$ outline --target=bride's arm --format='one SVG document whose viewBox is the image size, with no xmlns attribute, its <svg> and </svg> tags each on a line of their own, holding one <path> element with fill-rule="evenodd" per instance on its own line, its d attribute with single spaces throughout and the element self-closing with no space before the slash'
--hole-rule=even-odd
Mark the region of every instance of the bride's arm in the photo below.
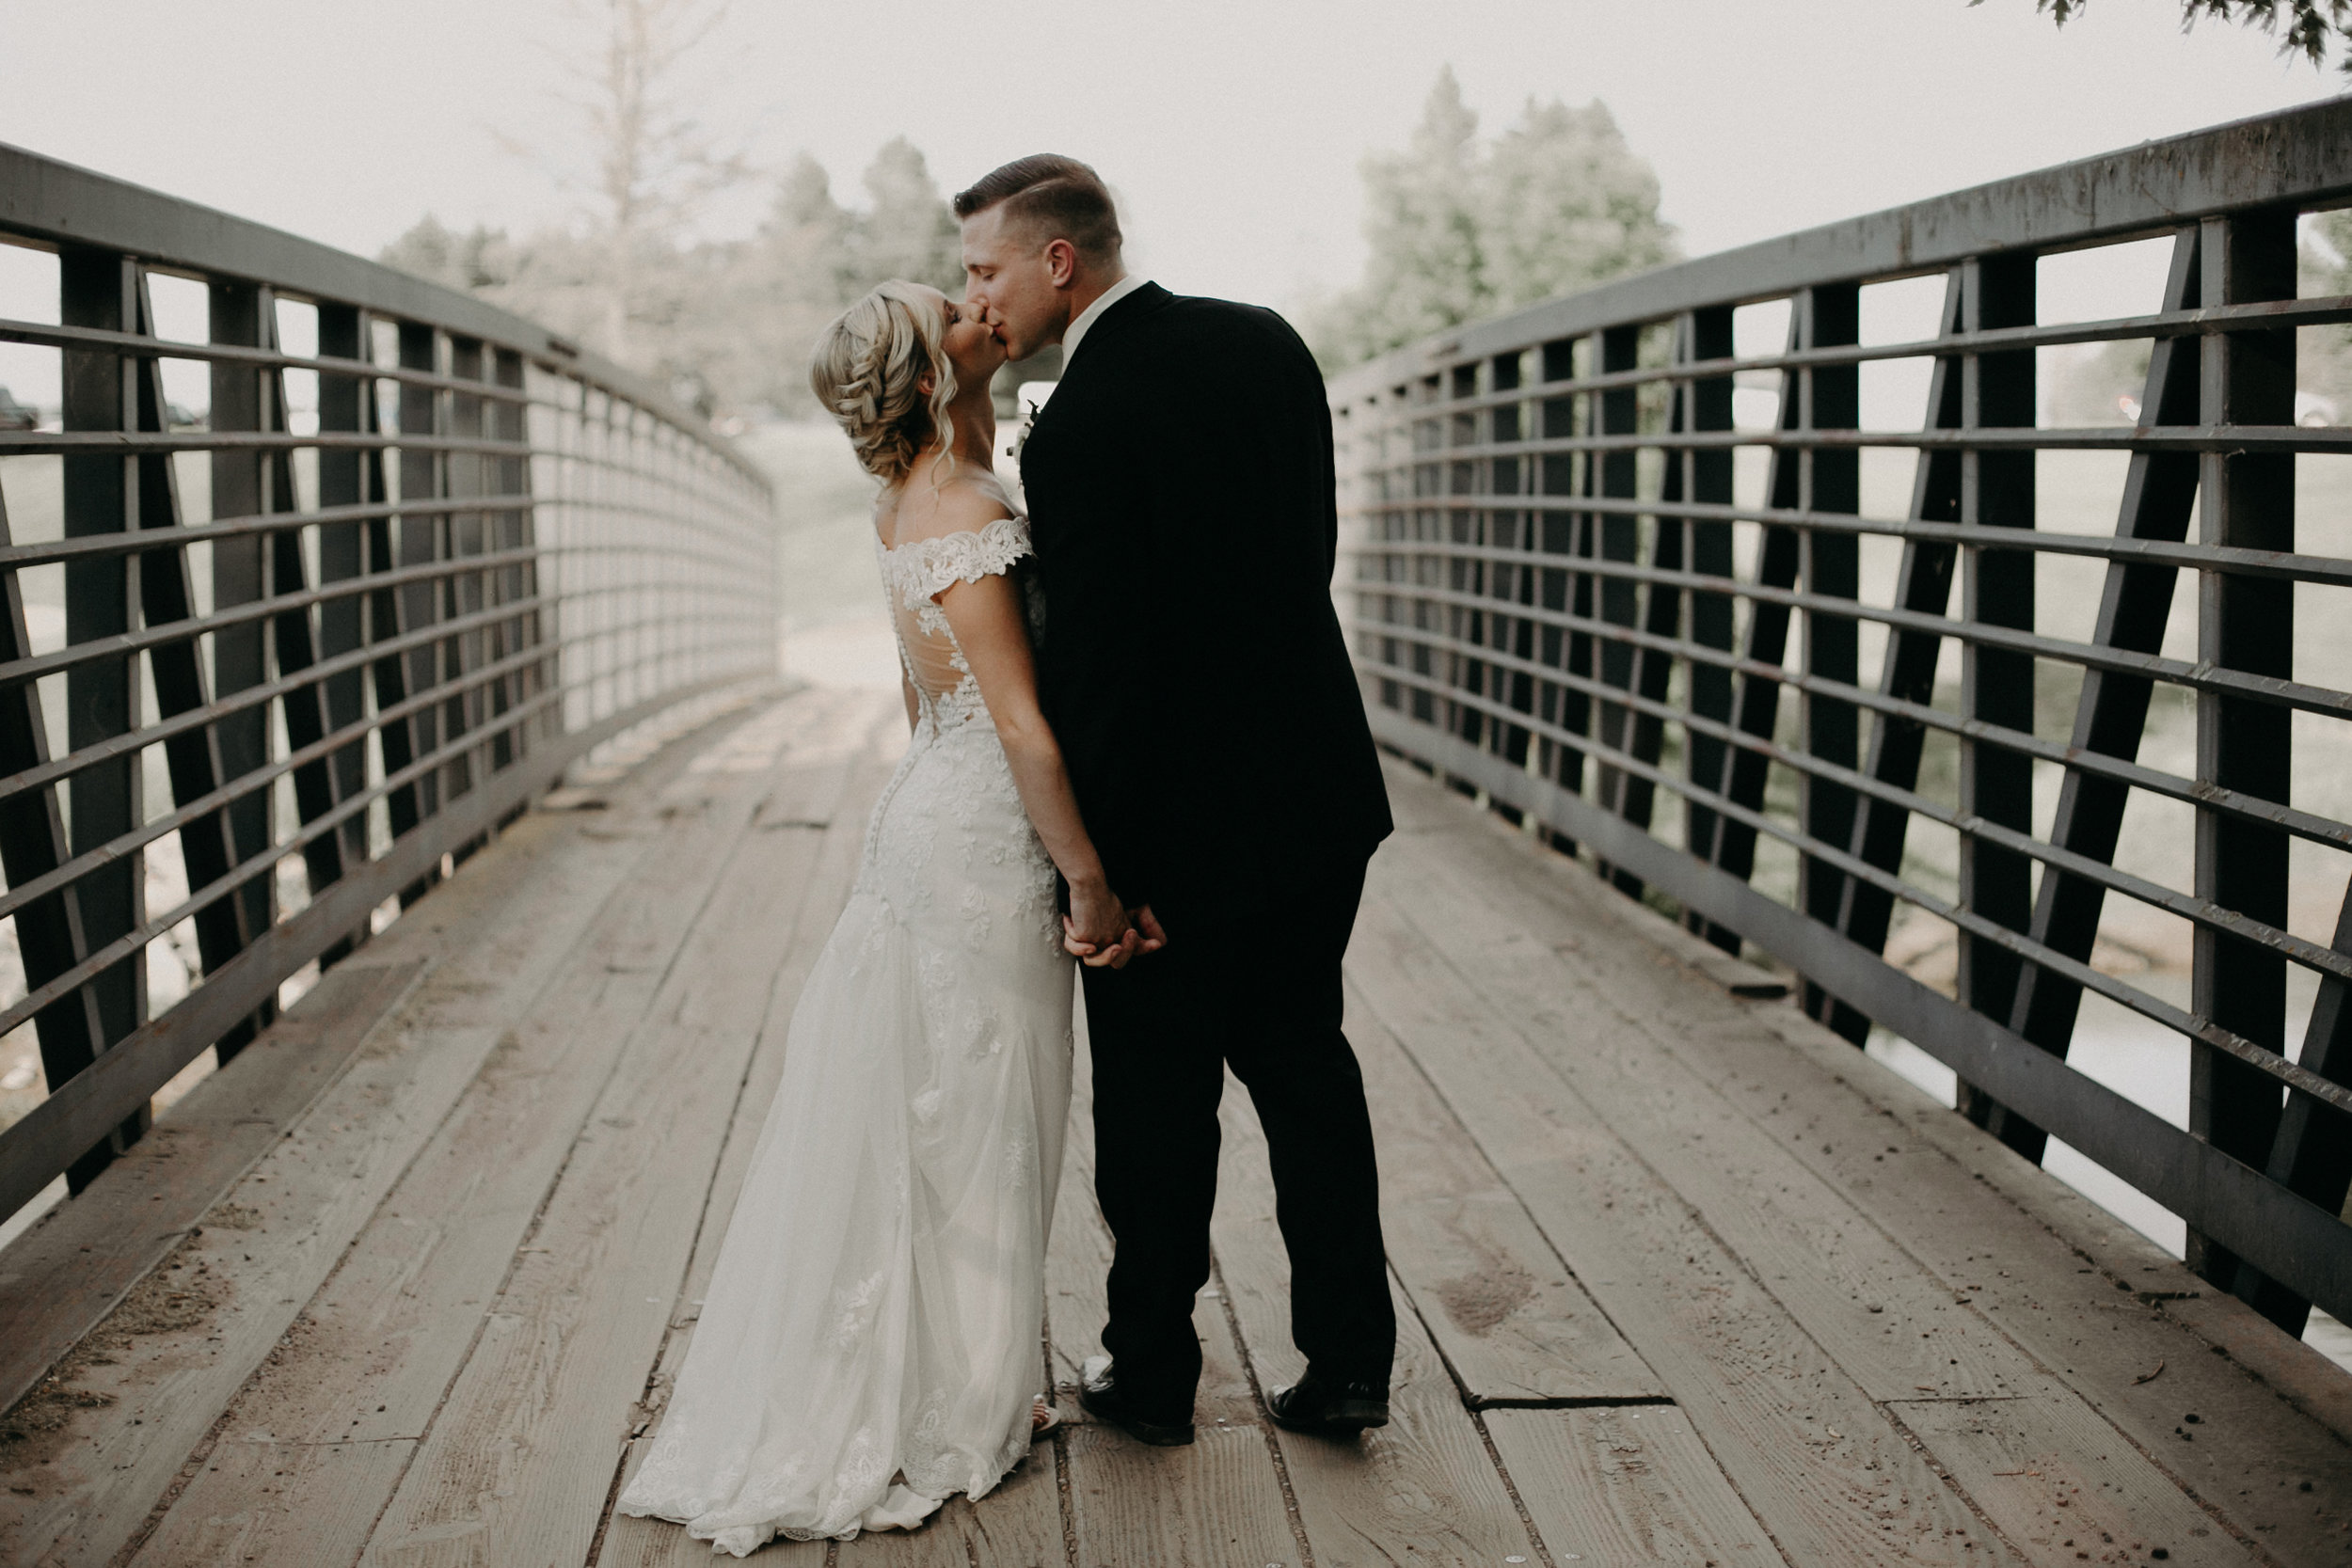
<svg viewBox="0 0 2352 1568">
<path fill-rule="evenodd" d="M 1005 752 L 1028 817 L 1071 890 L 1071 934 L 1104 958 L 1129 927 L 1122 905 L 1108 885 L 1099 855 L 1080 816 L 1060 749 L 1038 705 L 1033 660 L 1018 589 L 1009 576 L 995 574 L 949 586 L 937 598 L 977 684 Z"/>
</svg>

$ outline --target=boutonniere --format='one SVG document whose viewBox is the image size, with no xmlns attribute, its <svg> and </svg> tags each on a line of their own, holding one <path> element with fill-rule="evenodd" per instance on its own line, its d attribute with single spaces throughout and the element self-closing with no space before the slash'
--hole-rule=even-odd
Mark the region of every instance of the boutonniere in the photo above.
<svg viewBox="0 0 2352 1568">
<path fill-rule="evenodd" d="M 1014 457 L 1018 463 L 1033 430 L 1036 418 L 1041 405 L 1034 399 L 1022 399 L 1020 417 L 1011 443 L 1006 450 L 1006 454 Z"/>
</svg>

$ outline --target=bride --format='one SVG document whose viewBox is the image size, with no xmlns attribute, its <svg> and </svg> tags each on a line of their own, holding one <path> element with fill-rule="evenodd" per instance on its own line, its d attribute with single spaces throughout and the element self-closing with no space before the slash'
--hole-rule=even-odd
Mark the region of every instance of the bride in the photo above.
<svg viewBox="0 0 2352 1568">
<path fill-rule="evenodd" d="M 957 1491 L 977 1499 L 1059 1418 L 1041 1396 L 1043 1269 L 1070 1091 L 1073 964 L 1117 965 L 1152 947 L 1132 930 L 1077 813 L 1059 749 L 1037 708 L 1020 563 L 1030 551 L 1025 525 L 993 475 L 990 381 L 1006 354 L 992 329 L 932 289 L 895 280 L 874 290 L 825 330 L 815 352 L 811 385 L 882 486 L 874 515 L 882 572 L 897 630 L 913 741 L 874 810 L 855 887 L 794 1011 L 780 1086 L 755 1150 L 661 1429 L 618 1508 L 673 1521 L 740 1558 L 773 1537 L 852 1539 L 861 1529 L 913 1528 Z M 1069 888 L 1067 916 L 1057 913 L 1057 872 Z"/>
</svg>

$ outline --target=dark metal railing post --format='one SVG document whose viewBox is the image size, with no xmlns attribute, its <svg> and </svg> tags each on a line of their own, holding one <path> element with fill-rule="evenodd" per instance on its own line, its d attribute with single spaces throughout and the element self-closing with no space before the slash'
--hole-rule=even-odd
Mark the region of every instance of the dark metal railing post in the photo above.
<svg viewBox="0 0 2352 1568">
<path fill-rule="evenodd" d="M 1808 528 L 1801 531 L 1802 586 L 1818 599 L 1853 600 L 1859 597 L 1859 536 L 1851 532 Z M 1852 515 L 1860 513 L 1859 450 L 1812 445 L 1802 453 L 1800 507 L 1810 513 Z M 1801 658 L 1806 676 L 1851 687 L 1859 681 L 1859 623 L 1852 617 L 1811 609 L 1804 613 Z M 1850 770 L 1859 763 L 1859 710 L 1851 701 L 1828 696 L 1808 684 L 1798 707 L 1806 752 Z M 1859 429 L 1859 366 L 1825 363 L 1804 371 L 1805 428 L 1821 432 Z M 1851 787 L 1810 772 L 1800 783 L 1799 817 L 1803 837 L 1835 845 L 1851 841 L 1858 801 Z M 1840 284 L 1808 290 L 1804 306 L 1808 347 L 1850 346 L 1859 342 L 1859 285 Z M 1799 864 L 1800 908 L 1818 921 L 1836 922 L 1844 877 L 1836 865 L 1805 854 Z M 1807 1009 L 1818 1014 L 1825 1006 L 1826 992 L 1818 978 L 1808 978 L 1803 993 Z"/>
<path fill-rule="evenodd" d="M 2117 526 L 2117 538 L 2174 544 L 2184 541 L 2196 499 L 2199 458 L 2185 451 L 2137 451 L 2130 458 Z M 2091 646 L 2151 655 L 2160 653 L 2175 596 L 2177 568 L 2117 561 L 2106 570 Z M 2091 668 L 2085 670 L 2069 744 L 2076 751 L 2130 761 L 2137 758 L 2154 684 L 2142 674 Z M 2115 860 L 2130 790 L 2122 782 L 2074 767 L 2061 782 L 2049 841 L 2104 865 Z M 2095 879 L 2053 867 L 2046 870 L 2037 892 L 2030 936 L 2069 958 L 2088 961 L 2093 949 L 2107 889 Z M 2067 1054 L 2082 998 L 2081 985 L 2043 965 L 2027 965 L 2019 981 L 2010 1023 L 2025 1039 L 2062 1058 Z M 2181 336 L 2154 341 L 2141 398 L 2140 420 L 2152 427 L 2193 427 L 2199 420 L 2199 339 Z M 1974 1085 L 1963 1085 L 1961 1109 L 2030 1161 L 2041 1162 L 2046 1146 L 2046 1132 Z M 2200 237 L 2194 228 L 2176 234 L 2161 308 L 2169 311 L 2194 309 L 2201 301 Z"/>
<path fill-rule="evenodd" d="M 1557 621 L 1546 628 L 1542 662 L 1576 677 L 1590 677 L 1593 667 L 1591 638 L 1585 631 L 1563 628 Z M 1590 616 L 1590 578 L 1582 574 L 1548 566 L 1543 573 L 1543 604 L 1570 622 Z M 1541 514 L 1544 553 L 1564 557 L 1589 552 L 1587 520 L 1581 514 L 1548 509 Z M 1545 716 L 1569 736 L 1590 735 L 1591 697 L 1578 686 L 1563 685 L 1549 689 Z M 1547 496 L 1572 496 L 1581 491 L 1591 454 L 1562 451 L 1542 457 L 1541 490 Z M 1585 751 L 1564 740 L 1545 744 L 1544 776 L 1574 794 L 1582 792 Z M 1580 397 L 1565 395 L 1547 398 L 1542 406 L 1542 434 L 1547 440 L 1581 435 Z M 1576 373 L 1577 341 L 1562 340 L 1542 345 L 1543 377 L 1547 383 L 1570 380 Z M 1555 834 L 1551 842 L 1565 852 L 1575 853 L 1574 842 Z"/>
<path fill-rule="evenodd" d="M 355 508 L 386 500 L 380 452 L 329 447 L 317 454 L 321 508 Z M 319 377 L 319 414 L 321 433 L 373 434 L 374 382 L 366 374 L 322 372 Z M 356 518 L 318 526 L 319 576 L 322 588 L 357 579 L 367 572 L 367 522 Z M 319 611 L 319 655 L 332 661 L 366 645 L 367 596 L 354 593 L 325 601 Z M 322 356 L 361 362 L 373 356 L 365 313 L 351 306 L 322 304 L 318 309 L 318 341 Z M 356 665 L 328 677 L 322 685 L 327 726 L 334 734 L 355 734 L 365 715 L 365 673 Z M 337 803 L 357 797 L 367 785 L 367 748 L 363 737 L 333 750 L 326 762 L 332 798 Z M 366 814 L 346 817 L 338 834 L 342 858 L 356 865 L 369 859 Z M 367 939 L 364 925 L 323 958 L 330 965 Z"/>
<path fill-rule="evenodd" d="M 2211 569 L 2199 577 L 2199 659 L 2215 667 L 2284 677 L 2292 675 L 2295 596 L 2293 580 Z M 2201 471 L 2200 533 L 2207 544 L 2284 552 L 2295 549 L 2295 455 L 2291 452 L 2221 451 L 2205 453 Z M 2205 691 L 2198 699 L 2197 777 L 2215 785 L 2284 804 L 2290 796 L 2292 710 L 2275 704 Z M 2286 959 L 2276 950 L 2201 926 L 2194 940 L 2193 1012 L 2274 1053 L 2284 1051 Z M 2197 816 L 2195 886 L 2197 894 L 2257 922 L 2285 927 L 2288 894 L 2288 837 L 2273 827 L 2201 807 Z M 2201 382 L 2204 424 L 2293 425 L 2296 332 L 2290 327 L 2228 330 L 2205 335 Z M 2296 292 L 2296 213 L 2273 210 L 2204 220 L 2201 284 L 2206 308 L 2294 298 Z M 2200 1042 L 2191 1047 L 2190 1130 L 2220 1149 L 2259 1168 L 2269 1158 L 2282 1106 L 2277 1079 Z M 2227 1288 L 2235 1284 L 2239 1260 L 2228 1248 L 2192 1227 L 2187 1260 L 2201 1275 Z"/>
<path fill-rule="evenodd" d="M 1493 542 L 1516 552 L 1536 549 L 1536 514 L 1520 508 L 1489 513 Z M 1494 642 L 1523 663 L 1534 657 L 1536 626 L 1530 618 L 1496 611 Z M 1498 563 L 1494 572 L 1493 595 L 1500 601 L 1517 606 L 1534 603 L 1535 572 L 1524 563 Z M 1497 694 L 1514 713 L 1525 715 L 1535 711 L 1534 678 L 1524 670 L 1497 670 Z M 1518 498 L 1530 487 L 1525 483 L 1526 459 L 1515 455 L 1494 458 L 1489 466 L 1487 491 L 1499 498 Z M 1516 445 L 1522 437 L 1523 404 L 1513 402 L 1496 404 L 1490 411 L 1488 439 L 1496 445 Z M 1501 724 L 1496 751 L 1515 767 L 1526 766 L 1532 733 L 1522 723 Z M 1518 390 L 1522 381 L 1522 355 L 1514 353 L 1492 357 L 1489 372 L 1491 389 L 1498 394 Z"/>
<path fill-rule="evenodd" d="M 106 657 L 75 665 L 65 677 L 67 744 L 73 751 L 123 735 L 139 723 L 138 662 L 130 657 Z M 102 847 L 142 821 L 142 774 L 135 756 L 127 755 L 75 772 L 69 786 L 68 847 L 76 856 Z M 138 315 L 135 263 L 109 250 L 69 250 L 59 256 L 61 322 L 119 332 L 132 330 Z M 69 351 L 62 356 L 63 419 L 67 430 L 122 433 L 136 426 L 135 363 L 118 352 Z M 126 454 L 103 452 L 67 456 L 64 463 L 64 531 L 69 538 L 125 532 L 136 502 L 135 466 Z M 65 563 L 66 641 L 72 645 L 122 635 L 132 629 L 136 566 L 134 557 L 107 556 Z M 89 951 L 110 943 L 144 921 L 144 855 L 135 854 L 87 874 L 76 881 L 83 936 Z M 147 1014 L 145 964 L 128 958 L 103 971 L 86 989 L 97 1011 L 95 1036 L 85 1049 L 103 1051 L 135 1029 Z M 77 1192 L 112 1156 L 95 1149 L 67 1174 Z M 143 1113 L 119 1125 L 113 1140 L 114 1152 L 138 1138 L 148 1120 Z M 60 1063 L 47 1064 L 54 1083 L 59 1075 Z"/>
<path fill-rule="evenodd" d="M 1961 453 L 1961 521 L 1982 528 L 2030 530 L 2035 526 L 2034 456 L 2030 451 L 1967 447 Z M 1972 720 L 2029 735 L 2034 730 L 2036 665 L 2032 656 L 1967 640 L 1962 648 L 1962 709 Z M 1961 566 L 1964 620 L 2030 632 L 2036 624 L 2035 557 L 2032 550 L 1973 546 L 1963 549 Z M 1962 815 L 2023 832 L 2031 828 L 2032 766 L 2029 756 L 1970 736 L 1961 740 L 1959 808 Z M 2031 861 L 2021 853 L 1963 830 L 1959 842 L 1960 905 L 2011 930 L 2027 930 L 2032 917 Z M 2034 355 L 2029 351 L 1967 355 L 1963 358 L 1963 432 L 2030 427 L 2036 422 Z M 1963 267 L 1963 319 L 1970 332 L 2029 325 L 2035 316 L 2035 258 L 2015 254 L 1972 261 Z M 2013 1003 L 2022 961 L 2013 952 L 1963 931 L 1959 937 L 1959 998 L 1980 1012 L 2006 1021 Z"/>
<path fill-rule="evenodd" d="M 1669 451 L 1670 470 L 1688 474 L 1689 499 L 1704 506 L 1730 506 L 1735 500 L 1734 453 L 1724 448 Z M 1687 388 L 1687 402 L 1677 402 L 1683 428 L 1695 432 L 1727 432 L 1735 429 L 1734 376 L 1724 374 L 1677 384 Z M 1730 359 L 1735 354 L 1735 310 L 1720 306 L 1692 311 L 1677 345 L 1683 361 Z M 1688 664 L 1689 708 L 1698 719 L 1726 725 L 1733 718 L 1733 676 L 1726 664 L 1698 657 Z M 1691 594 L 1690 635 L 1692 643 L 1728 655 L 1736 644 L 1736 601 L 1733 594 L 1696 590 Z M 1702 576 L 1734 579 L 1736 573 L 1733 523 L 1704 516 L 1690 523 L 1691 570 Z M 1689 779 L 1718 789 L 1726 774 L 1726 746 L 1716 735 L 1692 731 L 1685 736 L 1685 773 Z M 1685 842 L 1689 852 L 1706 861 L 1715 858 L 1724 821 L 1712 807 L 1691 798 L 1685 807 Z M 1726 951 L 1738 952 L 1742 942 L 1737 932 L 1692 911 L 1689 920 L 1692 928 Z"/>
<path fill-rule="evenodd" d="M 1902 704 L 1931 704 L 1944 640 L 1939 633 L 1891 627 L 1877 689 L 1883 696 Z M 1948 610 L 1956 559 L 1955 546 L 1942 541 L 1904 540 L 1894 601 L 1907 612 L 1942 618 Z M 1917 786 L 1928 731 L 1923 722 L 1883 708 L 1875 715 L 1864 770 L 1871 780 L 1907 792 Z M 1862 800 L 1848 848 L 1868 865 L 1891 872 L 1900 869 L 1912 814 L 1897 801 L 1875 796 Z M 1957 523 L 1962 512 L 1962 452 L 1947 449 L 1921 453 L 1916 464 L 1908 518 L 1923 522 Z M 1859 877 L 1843 876 L 1836 926 L 1849 940 L 1875 954 L 1884 951 L 1896 905 L 1892 893 Z M 1961 357 L 1943 354 L 1934 359 L 1922 427 L 1927 430 L 1961 429 L 1964 373 Z M 1817 986 L 1812 1016 L 1855 1045 L 1866 1043 L 1872 1021 L 1845 1000 Z M 1947 338 L 1970 330 L 1964 304 L 1972 271 L 1955 267 L 1947 274 L 1945 298 L 1938 317 L 1940 336 Z"/>
<path fill-rule="evenodd" d="M 248 619 L 212 632 L 214 698 L 229 698 L 268 680 L 267 621 Z M 272 510 L 261 447 L 215 452 L 210 461 L 212 516 L 246 516 Z M 246 533 L 212 543 L 212 603 L 215 612 L 258 600 L 265 595 L 263 537 Z M 211 368 L 211 428 L 216 432 L 257 433 L 264 429 L 262 375 L 248 363 L 215 361 Z M 228 784 L 265 766 L 269 758 L 269 710 L 257 703 L 224 713 L 214 724 L 222 784 Z M 253 284 L 215 280 L 209 288 L 210 341 L 243 348 L 263 347 L 263 292 Z M 240 866 L 275 845 L 274 790 L 255 789 L 233 798 L 224 810 L 230 866 Z M 265 866 L 222 901 L 234 917 L 234 951 L 242 951 L 276 922 L 275 872 Z M 250 1038 L 249 1024 L 226 1037 L 219 1054 L 224 1061 Z M 275 1009 L 266 1006 L 252 1024 L 266 1025 Z"/>
<path fill-rule="evenodd" d="M 1629 512 L 1613 511 L 1584 515 L 1584 527 L 1593 545 L 1586 552 L 1605 561 L 1630 563 L 1639 558 L 1640 520 Z M 1629 448 L 1611 447 L 1588 471 L 1588 493 L 1621 501 L 1634 499 L 1638 489 L 1637 453 Z M 1610 574 L 1597 580 L 1598 620 L 1613 626 L 1633 626 L 1639 616 L 1639 586 L 1629 578 Z M 1638 393 L 1628 385 L 1605 390 L 1590 401 L 1597 404 L 1597 431 L 1604 436 L 1631 436 L 1638 431 Z M 1629 325 L 1609 329 L 1597 337 L 1599 372 L 1605 375 L 1638 367 L 1641 327 Z M 1632 689 L 1636 650 L 1625 641 L 1613 638 L 1599 641 L 1598 678 L 1608 688 Z M 1619 703 L 1602 702 L 1597 717 L 1601 756 L 1626 750 L 1629 739 L 1629 709 Z M 1603 809 L 1628 816 L 1633 805 L 1628 774 L 1604 760 L 1597 770 L 1597 797 Z M 1603 869 L 1628 895 L 1640 895 L 1641 880 L 1614 868 Z"/>
</svg>

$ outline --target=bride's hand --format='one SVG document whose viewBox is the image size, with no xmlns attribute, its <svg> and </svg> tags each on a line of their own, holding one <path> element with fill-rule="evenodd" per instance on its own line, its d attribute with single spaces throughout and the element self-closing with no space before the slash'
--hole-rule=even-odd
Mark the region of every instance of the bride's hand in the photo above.
<svg viewBox="0 0 2352 1568">
<path fill-rule="evenodd" d="M 1072 883 L 1070 891 L 1070 912 L 1064 916 L 1064 943 L 1066 951 L 1081 958 L 1088 967 L 1121 968 L 1134 954 L 1138 939 L 1129 922 L 1125 908 L 1104 881 Z"/>
</svg>

